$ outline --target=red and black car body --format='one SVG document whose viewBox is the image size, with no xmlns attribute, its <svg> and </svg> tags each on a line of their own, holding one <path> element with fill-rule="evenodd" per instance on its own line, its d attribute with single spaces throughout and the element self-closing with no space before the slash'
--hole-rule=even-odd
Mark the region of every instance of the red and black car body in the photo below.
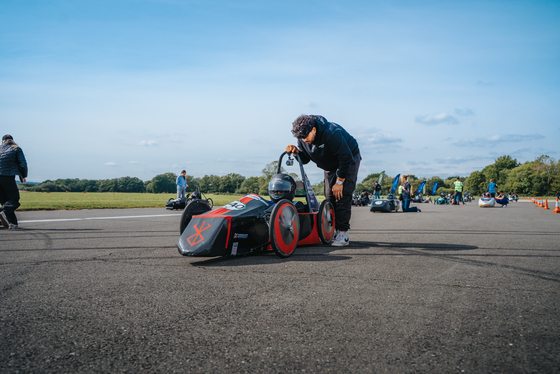
<svg viewBox="0 0 560 374">
<path fill-rule="evenodd" d="M 302 181 L 296 182 L 296 197 L 305 198 L 305 202 L 299 201 L 280 200 L 276 203 L 265 199 L 256 194 L 250 194 L 223 207 L 212 210 L 203 200 L 193 200 L 186 207 L 181 218 L 180 230 L 181 234 L 178 244 L 179 253 L 188 256 L 232 256 L 246 254 L 257 251 L 272 250 L 281 257 L 289 257 L 299 245 L 329 244 L 334 239 L 335 223 L 334 207 L 327 199 L 320 204 L 304 171 L 302 162 L 298 155 L 294 154 L 299 163 Z M 282 160 L 286 152 L 280 156 L 277 173 L 281 172 Z M 293 165 L 293 158 L 288 154 L 287 166 Z"/>
</svg>

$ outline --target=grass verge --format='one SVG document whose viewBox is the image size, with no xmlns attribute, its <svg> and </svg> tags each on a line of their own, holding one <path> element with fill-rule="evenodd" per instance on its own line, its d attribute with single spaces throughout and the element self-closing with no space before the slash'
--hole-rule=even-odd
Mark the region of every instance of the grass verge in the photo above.
<svg viewBox="0 0 560 374">
<path fill-rule="evenodd" d="M 44 210 L 68 210 L 91 209 L 117 209 L 140 208 L 165 208 L 165 203 L 171 198 L 176 199 L 176 194 L 123 193 L 89 193 L 57 192 L 49 193 L 20 191 L 20 200 L 21 206 L 17 211 Z M 207 194 L 206 197 L 211 198 L 216 206 L 223 206 L 242 197 L 242 195 L 217 195 Z"/>
</svg>

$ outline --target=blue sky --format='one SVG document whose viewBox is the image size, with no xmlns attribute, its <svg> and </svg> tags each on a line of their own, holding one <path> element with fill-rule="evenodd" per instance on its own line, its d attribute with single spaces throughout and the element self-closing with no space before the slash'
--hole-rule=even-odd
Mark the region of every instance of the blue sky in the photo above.
<svg viewBox="0 0 560 374">
<path fill-rule="evenodd" d="M 259 175 L 266 164 L 277 159 L 287 144 L 296 142 L 290 132 L 292 122 L 299 114 L 320 114 L 346 128 L 358 141 L 363 156 L 359 179 L 373 172 L 402 173 L 424 176 L 466 175 L 489 164 L 500 155 L 509 154 L 523 162 L 544 154 L 557 158 L 560 127 L 560 1 L 214 1 L 149 0 L 75 1 L 25 1 L 5 0 L 0 3 L 0 132 L 12 134 L 27 156 L 32 181 L 61 178 L 104 179 L 131 175 L 146 180 L 160 173 L 185 169 L 191 175 L 239 173 L 247 177 Z M 322 172 L 313 165 L 305 169 L 314 183 L 322 179 Z"/>
</svg>

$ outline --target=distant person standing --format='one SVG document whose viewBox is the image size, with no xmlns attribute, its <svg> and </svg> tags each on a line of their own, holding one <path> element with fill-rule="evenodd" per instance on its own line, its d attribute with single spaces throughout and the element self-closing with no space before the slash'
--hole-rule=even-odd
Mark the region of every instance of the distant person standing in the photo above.
<svg viewBox="0 0 560 374">
<path fill-rule="evenodd" d="M 15 211 L 20 205 L 19 201 L 20 197 L 18 188 L 14 177 L 18 175 L 22 183 L 25 183 L 28 173 L 27 163 L 22 150 L 14 141 L 12 135 L 4 135 L 2 138 L 2 144 L 0 147 L 0 203 L 2 206 L 0 209 L 0 221 L 5 228 L 14 229 L 19 228 Z"/>
<path fill-rule="evenodd" d="M 412 188 L 410 184 L 407 179 L 408 179 L 409 175 L 405 175 L 401 177 L 402 187 L 402 204 L 403 212 L 421 212 L 421 210 L 416 207 L 410 207 L 411 200 L 411 190 Z"/>
<path fill-rule="evenodd" d="M 185 193 L 186 189 L 188 186 L 186 179 L 186 170 L 182 170 L 176 181 L 177 189 L 177 199 L 181 199 L 181 198 L 185 197 Z"/>
<path fill-rule="evenodd" d="M 381 187 L 381 186 L 376 180 L 374 187 L 374 198 L 376 199 L 380 199 Z"/>
<path fill-rule="evenodd" d="M 454 196 L 455 204 L 459 205 L 459 202 L 462 202 L 464 206 L 465 204 L 462 197 L 463 185 L 463 184 L 458 176 L 455 182 L 454 181 L 455 192 Z"/>
<path fill-rule="evenodd" d="M 487 192 L 489 192 L 491 197 L 495 197 L 496 193 L 496 189 L 497 187 L 496 183 L 494 183 L 493 179 L 490 179 L 490 184 L 489 182 Z"/>
</svg>

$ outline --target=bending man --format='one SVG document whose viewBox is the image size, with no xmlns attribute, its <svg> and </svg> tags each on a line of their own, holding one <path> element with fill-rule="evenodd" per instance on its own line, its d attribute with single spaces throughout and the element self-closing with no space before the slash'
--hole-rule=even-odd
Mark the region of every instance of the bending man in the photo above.
<svg viewBox="0 0 560 374">
<path fill-rule="evenodd" d="M 325 198 L 330 200 L 334 207 L 336 216 L 335 227 L 337 231 L 333 246 L 345 246 L 349 244 L 349 237 L 348 232 L 350 225 L 352 198 L 352 194 L 356 186 L 357 176 L 361 158 L 357 141 L 343 128 L 339 124 L 328 122 L 323 116 L 313 115 L 302 115 L 293 122 L 292 134 L 298 139 L 297 146 L 293 145 L 286 146 L 286 151 L 299 153 L 301 160 L 305 164 L 312 160 L 320 168 L 324 170 L 325 190 Z"/>
</svg>

